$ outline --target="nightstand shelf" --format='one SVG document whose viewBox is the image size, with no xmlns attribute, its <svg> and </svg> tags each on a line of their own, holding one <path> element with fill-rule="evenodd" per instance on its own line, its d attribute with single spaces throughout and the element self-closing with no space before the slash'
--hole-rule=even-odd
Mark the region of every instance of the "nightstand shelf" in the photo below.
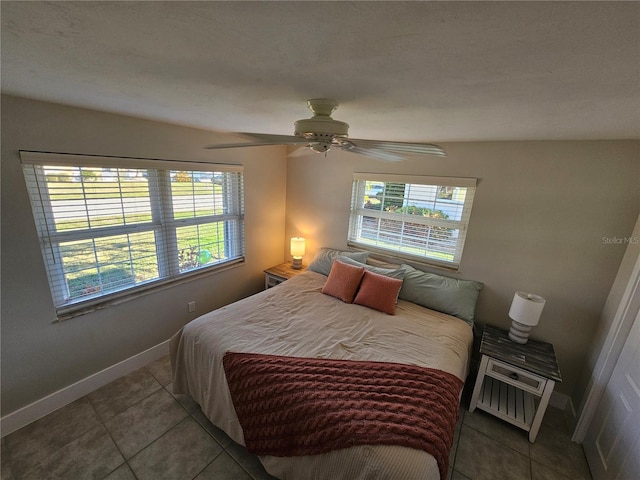
<svg viewBox="0 0 640 480">
<path fill-rule="evenodd" d="M 303 265 L 301 269 L 293 269 L 291 263 L 282 263 L 284 264 L 277 265 L 264 270 L 265 276 L 265 289 L 268 289 L 278 285 L 283 282 L 306 271 L 306 266 Z"/>
<path fill-rule="evenodd" d="M 480 350 L 482 357 L 469 409 L 470 413 L 478 408 L 529 432 L 529 442 L 534 442 L 556 381 L 560 383 L 561 379 L 552 344 L 533 340 L 523 345 L 510 341 L 506 331 L 487 325 L 484 330 Z"/>
<path fill-rule="evenodd" d="M 481 393 L 478 402 L 477 407 L 488 412 L 501 419 L 529 431 L 534 419 L 535 411 L 535 397 L 531 394 L 513 386 L 487 376 L 484 381 Z"/>
</svg>

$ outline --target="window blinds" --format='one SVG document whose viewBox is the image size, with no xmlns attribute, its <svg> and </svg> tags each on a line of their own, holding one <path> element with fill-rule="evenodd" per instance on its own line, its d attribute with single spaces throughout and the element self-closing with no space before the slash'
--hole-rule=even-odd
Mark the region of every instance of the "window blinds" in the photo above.
<svg viewBox="0 0 640 480">
<path fill-rule="evenodd" d="M 376 174 L 358 174 L 354 176 L 348 241 L 351 245 L 376 250 L 396 256 L 426 261 L 433 264 L 454 268 L 459 267 L 475 192 L 476 179 Z"/>
<path fill-rule="evenodd" d="M 21 152 L 23 168 L 53 299 L 59 314 L 65 313 L 181 277 L 194 272 L 242 260 L 244 256 L 244 203 L 242 167 L 236 166 L 70 155 L 46 154 L 36 152 Z"/>
</svg>

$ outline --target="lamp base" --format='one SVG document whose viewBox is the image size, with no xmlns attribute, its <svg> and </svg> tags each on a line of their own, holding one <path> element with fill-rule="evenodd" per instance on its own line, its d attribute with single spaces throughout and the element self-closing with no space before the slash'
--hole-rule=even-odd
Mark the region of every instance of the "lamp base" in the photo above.
<svg viewBox="0 0 640 480">
<path fill-rule="evenodd" d="M 292 268 L 297 270 L 302 268 L 302 257 L 293 257 Z"/>
<path fill-rule="evenodd" d="M 514 342 L 520 344 L 525 344 L 528 342 L 528 338 L 531 331 L 531 327 L 526 325 L 521 324 L 514 321 L 512 321 L 511 327 L 508 335 L 509 339 Z"/>
</svg>

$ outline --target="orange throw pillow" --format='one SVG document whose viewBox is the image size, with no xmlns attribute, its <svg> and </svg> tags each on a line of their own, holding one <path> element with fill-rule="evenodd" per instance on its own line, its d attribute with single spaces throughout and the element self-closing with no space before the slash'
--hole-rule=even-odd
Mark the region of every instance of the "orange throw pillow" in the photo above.
<svg viewBox="0 0 640 480">
<path fill-rule="evenodd" d="M 363 305 L 391 315 L 395 315 L 395 307 L 400 289 L 402 286 L 403 280 L 390 277 L 368 271 L 365 271 L 359 290 L 353 303 Z"/>
<path fill-rule="evenodd" d="M 326 282 L 322 289 L 322 293 L 335 297 L 347 303 L 352 303 L 353 301 L 365 271 L 364 267 L 358 267 L 346 264 L 336 260 L 333 264 Z"/>
</svg>

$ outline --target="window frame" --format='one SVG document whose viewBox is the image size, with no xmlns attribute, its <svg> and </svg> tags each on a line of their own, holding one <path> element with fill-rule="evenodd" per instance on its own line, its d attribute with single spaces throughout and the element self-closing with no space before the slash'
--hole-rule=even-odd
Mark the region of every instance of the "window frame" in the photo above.
<svg viewBox="0 0 640 480">
<path fill-rule="evenodd" d="M 243 166 L 172 160 L 163 160 L 20 151 L 20 155 L 35 222 L 53 302 L 58 319 L 66 319 L 89 312 L 113 303 L 119 303 L 156 289 L 179 283 L 196 276 L 207 275 L 245 261 L 244 212 L 244 180 Z M 151 218 L 148 222 L 73 229 L 68 231 L 56 231 L 51 198 L 47 187 L 43 188 L 39 181 L 45 174 L 46 165 L 53 166 L 133 169 L 147 170 L 148 198 Z M 159 277 L 146 281 L 136 282 L 131 286 L 70 301 L 66 300 L 67 279 L 60 250 L 62 242 L 82 240 L 94 240 L 142 232 L 153 232 L 155 241 L 155 259 Z M 224 210 L 221 214 L 203 215 L 176 219 L 173 214 L 174 201 L 171 178 L 171 171 L 184 171 L 222 174 L 222 194 Z M 223 238 L 226 259 L 181 271 L 178 258 L 178 228 L 187 226 L 210 225 L 221 221 L 226 232 Z M 35 175 L 36 185 L 30 185 L 27 177 L 31 169 Z M 126 198 L 120 189 L 119 201 Z M 238 222 L 234 229 L 229 227 L 231 222 Z M 97 254 L 95 243 L 92 250 Z M 96 260 L 96 265 L 99 269 L 100 262 Z M 37 211 L 42 217 L 39 221 Z M 195 192 L 190 198 L 196 198 Z"/>
<path fill-rule="evenodd" d="M 443 177 L 376 173 L 356 172 L 353 176 L 347 243 L 351 247 L 376 253 L 384 256 L 405 259 L 412 262 L 458 271 L 463 252 L 477 184 L 477 179 L 460 177 Z M 399 183 L 443 187 L 463 187 L 467 189 L 462 209 L 460 220 L 455 220 L 436 218 L 426 218 L 415 215 L 403 214 L 395 214 L 380 210 L 367 209 L 363 207 L 367 182 Z M 459 231 L 452 260 L 448 261 L 425 255 L 416 255 L 402 250 L 402 244 L 396 249 L 386 248 L 360 241 L 362 228 L 362 224 L 364 216 L 405 222 L 407 220 L 417 224 L 434 227 L 454 228 Z M 403 206 L 406 206 L 407 197 L 403 195 Z"/>
</svg>

